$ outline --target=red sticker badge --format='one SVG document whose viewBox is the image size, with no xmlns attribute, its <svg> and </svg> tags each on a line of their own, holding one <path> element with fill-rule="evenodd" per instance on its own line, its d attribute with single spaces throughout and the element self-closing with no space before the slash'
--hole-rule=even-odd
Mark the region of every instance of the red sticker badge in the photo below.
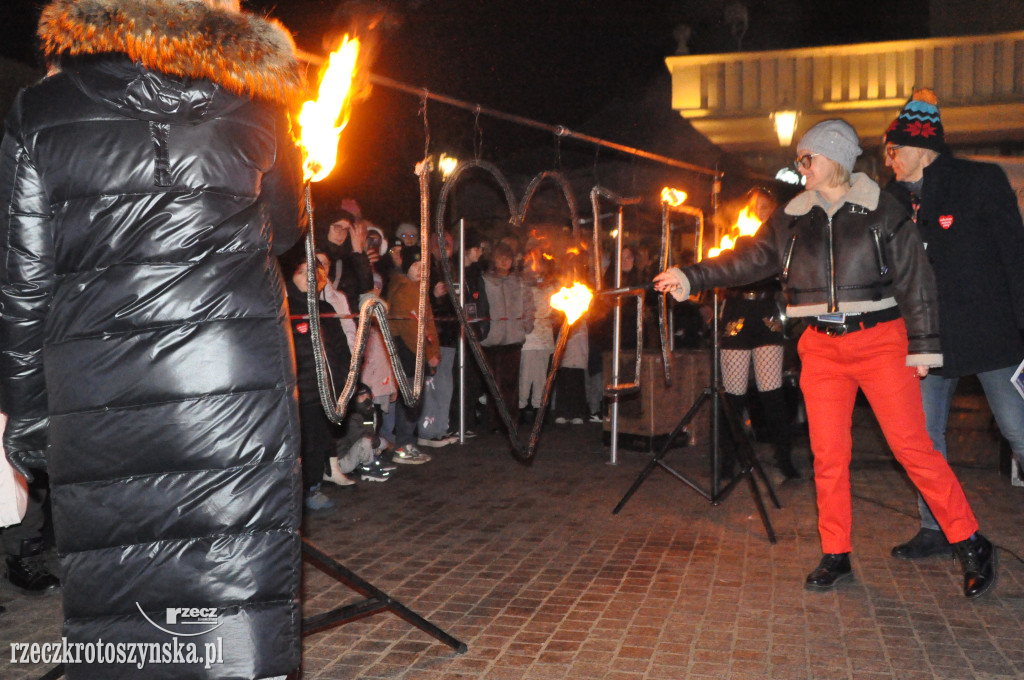
<svg viewBox="0 0 1024 680">
<path fill-rule="evenodd" d="M 296 331 L 301 334 L 308 334 L 309 326 L 307 322 L 302 322 L 296 325 Z"/>
<path fill-rule="evenodd" d="M 939 222 L 943 229 L 948 230 L 952 226 L 954 219 L 952 215 L 944 215 L 939 217 Z"/>
</svg>

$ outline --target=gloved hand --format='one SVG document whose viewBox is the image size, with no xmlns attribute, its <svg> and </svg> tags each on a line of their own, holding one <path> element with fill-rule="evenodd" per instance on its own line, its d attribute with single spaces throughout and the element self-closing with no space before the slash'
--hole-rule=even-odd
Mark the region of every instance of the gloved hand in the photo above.
<svg viewBox="0 0 1024 680">
<path fill-rule="evenodd" d="M 40 418 L 9 418 L 4 434 L 3 441 L 6 456 L 11 465 L 30 482 L 34 480 L 31 469 L 46 470 L 45 454 L 46 442 L 46 433 L 48 426 L 48 417 Z"/>
</svg>

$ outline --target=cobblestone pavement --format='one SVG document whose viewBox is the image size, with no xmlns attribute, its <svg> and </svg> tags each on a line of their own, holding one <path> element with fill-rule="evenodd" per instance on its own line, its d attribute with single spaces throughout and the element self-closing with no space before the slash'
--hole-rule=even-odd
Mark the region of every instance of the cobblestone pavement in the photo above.
<svg viewBox="0 0 1024 680">
<path fill-rule="evenodd" d="M 1024 488 L 1015 488 L 997 471 L 998 447 L 983 398 L 957 397 L 950 429 L 950 457 L 986 534 L 1001 547 L 1001 570 L 995 591 L 975 602 L 961 597 L 959 567 L 947 558 L 912 562 L 891 559 L 889 550 L 917 530 L 915 496 L 888 454 L 870 412 L 860 406 L 855 414 L 854 497 L 854 577 L 830 593 L 804 591 L 802 581 L 820 557 L 806 437 L 796 455 L 806 478 L 777 486 L 783 509 L 770 509 L 779 543 L 770 544 L 745 484 L 715 507 L 661 469 L 655 470 L 618 516 L 610 513 L 648 459 L 647 454 L 620 449 L 618 465 L 611 465 L 598 425 L 548 426 L 533 465 L 517 464 L 497 434 L 431 452 L 435 459 L 426 465 L 401 466 L 392 481 L 327 491 L 341 506 L 334 515 L 306 520 L 305 536 L 352 570 L 466 644 L 469 651 L 460 655 L 387 611 L 304 639 L 305 680 L 370 679 L 607 680 L 1024 679 Z M 28 599 L 0 589 L 0 679 L 38 679 L 48 668 L 10 664 L 8 642 L 59 641 L 59 598 Z M 355 593 L 307 565 L 303 612 L 308 616 L 360 599 Z M 707 449 L 685 448 L 672 451 L 666 460 L 686 475 L 706 480 Z"/>
</svg>

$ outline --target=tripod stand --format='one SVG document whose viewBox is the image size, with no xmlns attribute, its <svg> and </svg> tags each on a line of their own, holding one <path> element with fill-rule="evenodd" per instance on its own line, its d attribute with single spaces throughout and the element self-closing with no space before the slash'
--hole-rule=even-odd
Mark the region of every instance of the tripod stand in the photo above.
<svg viewBox="0 0 1024 680">
<path fill-rule="evenodd" d="M 714 313 L 713 318 L 712 380 L 677 424 L 662 447 L 654 456 L 613 510 L 611 514 L 617 514 L 656 467 L 660 467 L 695 491 L 716 506 L 722 503 L 736 486 L 746 478 L 754 502 L 771 543 L 776 543 L 777 539 L 754 475 L 761 479 L 773 503 L 777 508 L 781 507 L 773 488 L 755 454 L 747 434 L 738 422 L 738 414 L 733 413 L 721 387 L 721 365 L 719 329 L 719 298 L 717 288 L 713 294 Z M 711 490 L 707 490 L 668 465 L 664 459 L 675 441 L 704 405 L 711 403 L 711 436 L 709 441 L 712 472 Z M 735 453 L 740 469 L 725 485 L 720 487 L 722 425 L 729 427 L 735 447 Z"/>
<path fill-rule="evenodd" d="M 363 579 L 312 544 L 308 539 L 304 538 L 302 542 L 303 559 L 319 569 L 332 578 L 367 598 L 305 619 L 302 621 L 303 637 L 334 626 L 341 625 L 384 611 L 390 611 L 412 625 L 450 647 L 460 654 L 469 650 L 466 644 L 453 637 L 440 628 Z"/>
</svg>

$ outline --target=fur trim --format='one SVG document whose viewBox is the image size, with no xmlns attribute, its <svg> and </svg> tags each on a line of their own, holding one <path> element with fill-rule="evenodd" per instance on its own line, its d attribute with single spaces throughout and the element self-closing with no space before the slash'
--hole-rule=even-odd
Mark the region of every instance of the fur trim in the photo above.
<svg viewBox="0 0 1024 680">
<path fill-rule="evenodd" d="M 856 204 L 871 210 L 877 209 L 880 198 L 880 186 L 863 173 L 854 173 L 851 177 L 851 188 L 832 209 L 837 209 L 846 203 Z M 793 216 L 805 215 L 817 204 L 827 211 L 826 206 L 816 191 L 804 191 L 792 199 L 784 208 L 784 213 Z"/>
<path fill-rule="evenodd" d="M 180 77 L 210 80 L 236 94 L 286 104 L 294 103 L 302 92 L 302 76 L 295 54 L 295 46 L 287 29 L 277 21 L 242 12 L 211 8 L 199 0 L 54 0 L 43 10 L 38 29 L 45 55 L 50 61 L 65 56 L 123 53 L 146 68 Z"/>
</svg>

